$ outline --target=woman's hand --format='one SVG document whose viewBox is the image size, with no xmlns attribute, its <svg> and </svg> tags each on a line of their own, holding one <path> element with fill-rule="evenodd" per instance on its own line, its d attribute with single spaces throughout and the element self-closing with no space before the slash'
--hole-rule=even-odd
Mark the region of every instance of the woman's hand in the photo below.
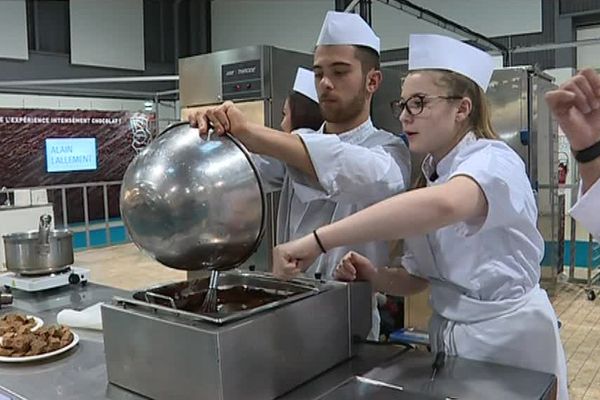
<svg viewBox="0 0 600 400">
<path fill-rule="evenodd" d="M 361 280 L 372 281 L 377 273 L 377 269 L 371 262 L 369 259 L 355 252 L 350 251 L 344 256 L 334 271 L 334 278 L 341 281 L 350 281 Z"/>
<path fill-rule="evenodd" d="M 292 279 L 310 267 L 321 253 L 320 249 L 313 234 L 311 234 L 297 240 L 285 243 L 275 247 L 273 251 L 273 271 L 276 277 L 286 280 Z"/>
</svg>

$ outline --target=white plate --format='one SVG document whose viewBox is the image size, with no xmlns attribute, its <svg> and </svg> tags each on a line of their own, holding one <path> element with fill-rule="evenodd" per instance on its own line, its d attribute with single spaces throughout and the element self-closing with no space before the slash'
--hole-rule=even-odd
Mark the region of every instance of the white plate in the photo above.
<svg viewBox="0 0 600 400">
<path fill-rule="evenodd" d="M 79 341 L 79 336 L 73 332 L 73 339 L 71 343 L 64 347 L 54 351 L 38 355 L 31 356 L 15 357 L 0 356 L 0 362 L 14 363 L 35 361 L 44 359 L 52 357 L 63 353 L 71 349 L 77 345 Z"/>
</svg>

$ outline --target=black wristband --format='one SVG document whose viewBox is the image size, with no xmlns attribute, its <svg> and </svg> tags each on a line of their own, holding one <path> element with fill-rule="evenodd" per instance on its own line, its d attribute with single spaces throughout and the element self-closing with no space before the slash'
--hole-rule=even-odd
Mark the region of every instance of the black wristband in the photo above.
<svg viewBox="0 0 600 400">
<path fill-rule="evenodd" d="M 585 163 L 590 162 L 594 160 L 600 156 L 600 140 L 594 144 L 580 151 L 574 152 L 576 160 L 580 163 Z"/>
<path fill-rule="evenodd" d="M 322 253 L 326 253 L 326 251 L 320 239 L 317 234 L 316 230 L 314 230 L 313 233 L 314 236 L 318 245 L 322 252 Z"/>
</svg>

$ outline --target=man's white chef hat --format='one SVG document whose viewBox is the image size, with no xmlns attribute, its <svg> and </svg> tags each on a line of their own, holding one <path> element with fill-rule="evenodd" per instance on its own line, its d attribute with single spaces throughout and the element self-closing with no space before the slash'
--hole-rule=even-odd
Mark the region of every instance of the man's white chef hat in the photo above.
<svg viewBox="0 0 600 400">
<path fill-rule="evenodd" d="M 453 71 L 462 75 L 474 81 L 485 92 L 490 81 L 494 68 L 494 64 L 492 56 L 485 52 L 461 41 L 445 36 L 433 34 L 411 34 L 409 40 L 409 71 L 425 69 L 437 69 Z"/>
<path fill-rule="evenodd" d="M 330 11 L 326 15 L 316 45 L 355 45 L 368 47 L 374 50 L 379 54 L 380 52 L 380 39 L 366 22 L 358 14 Z"/>
<path fill-rule="evenodd" d="M 317 94 L 314 76 L 314 72 L 305 68 L 299 67 L 296 75 L 293 87 L 293 91 L 297 92 L 307 97 L 317 103 L 318 103 L 318 94 Z"/>
</svg>

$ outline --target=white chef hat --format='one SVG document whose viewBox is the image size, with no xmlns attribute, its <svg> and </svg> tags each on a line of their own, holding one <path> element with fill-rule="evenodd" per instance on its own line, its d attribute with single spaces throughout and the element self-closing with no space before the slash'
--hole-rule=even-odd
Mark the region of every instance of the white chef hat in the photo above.
<svg viewBox="0 0 600 400">
<path fill-rule="evenodd" d="M 297 92 L 307 97 L 317 103 L 318 103 L 318 94 L 317 94 L 314 76 L 314 72 L 305 68 L 299 67 L 296 75 L 293 87 L 293 91 Z"/>
<path fill-rule="evenodd" d="M 409 40 L 409 71 L 424 69 L 440 69 L 452 71 L 460 74 L 470 79 L 479 85 L 485 92 L 490 81 L 494 67 L 494 62 L 492 57 L 487 53 L 461 41 L 445 36 L 433 34 L 411 34 Z"/>
<path fill-rule="evenodd" d="M 359 15 L 351 13 L 328 11 L 322 26 L 316 45 L 355 45 L 368 47 L 374 50 L 379 54 L 380 52 L 380 39 L 366 22 Z"/>
</svg>

